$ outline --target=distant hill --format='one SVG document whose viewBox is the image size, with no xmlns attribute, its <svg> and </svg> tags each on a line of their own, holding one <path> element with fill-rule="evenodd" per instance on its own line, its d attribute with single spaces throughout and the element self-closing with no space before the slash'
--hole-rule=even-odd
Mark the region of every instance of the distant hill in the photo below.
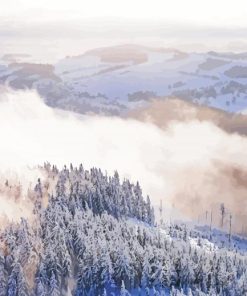
<svg viewBox="0 0 247 296">
<path fill-rule="evenodd" d="M 124 114 L 131 109 L 148 104 L 150 99 L 172 96 L 229 112 L 240 112 L 245 111 L 247 104 L 247 53 L 218 53 L 214 52 L 202 53 L 184 53 L 175 49 L 153 48 L 135 45 L 122 45 L 120 46 L 101 48 L 89 51 L 79 56 L 67 57 L 52 65 L 38 65 L 21 62 L 21 56 L 18 56 L 18 62 L 13 62 L 12 56 L 4 56 L 0 65 L 0 83 L 6 83 L 15 88 L 35 88 L 44 98 L 48 105 L 83 113 L 91 112 L 112 115 Z"/>
</svg>

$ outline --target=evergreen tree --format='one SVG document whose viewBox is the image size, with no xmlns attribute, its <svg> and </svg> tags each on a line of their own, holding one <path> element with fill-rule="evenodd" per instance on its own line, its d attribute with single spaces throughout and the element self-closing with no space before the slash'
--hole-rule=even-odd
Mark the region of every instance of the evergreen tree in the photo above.
<svg viewBox="0 0 247 296">
<path fill-rule="evenodd" d="M 52 272 L 51 278 L 50 280 L 50 284 L 49 295 L 52 296 L 59 296 L 60 294 L 60 292 L 57 280 L 54 273 Z"/>
<path fill-rule="evenodd" d="M 5 263 L 4 257 L 0 252 L 0 296 L 5 296 L 7 291 L 7 284 L 6 280 L 7 276 L 6 274 L 5 265 L 4 267 Z"/>
</svg>

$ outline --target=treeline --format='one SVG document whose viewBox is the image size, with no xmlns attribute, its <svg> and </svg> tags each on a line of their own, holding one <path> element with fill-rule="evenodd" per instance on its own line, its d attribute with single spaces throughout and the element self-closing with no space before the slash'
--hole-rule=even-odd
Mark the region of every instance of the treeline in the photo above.
<svg viewBox="0 0 247 296">
<path fill-rule="evenodd" d="M 91 171 L 84 170 L 82 165 L 75 169 L 71 164 L 69 169 L 65 166 L 63 170 L 59 171 L 55 166 L 51 166 L 49 163 L 44 166 L 45 171 L 48 176 L 48 182 L 51 178 L 56 180 L 55 194 L 52 194 L 51 199 L 62 197 L 68 198 L 71 204 L 74 204 L 79 207 L 88 208 L 96 215 L 100 215 L 105 212 L 106 212 L 116 218 L 125 217 L 134 218 L 154 226 L 154 210 L 151 205 L 149 196 L 146 198 L 143 197 L 141 188 L 138 181 L 134 186 L 128 179 L 124 179 L 121 183 L 117 170 L 113 176 L 108 176 L 107 174 L 103 174 L 101 170 L 96 168 L 89 169 Z M 42 196 L 42 187 L 38 183 L 35 189 Z M 71 209 L 73 212 L 73 207 Z"/>
</svg>

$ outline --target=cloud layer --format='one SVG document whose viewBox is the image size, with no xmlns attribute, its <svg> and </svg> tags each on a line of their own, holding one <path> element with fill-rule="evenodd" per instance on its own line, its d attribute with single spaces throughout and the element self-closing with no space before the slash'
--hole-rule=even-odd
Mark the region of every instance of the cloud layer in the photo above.
<svg viewBox="0 0 247 296">
<path fill-rule="evenodd" d="M 110 173 L 117 169 L 122 177 L 128 177 L 134 182 L 139 179 L 145 194 L 149 194 L 154 204 L 158 205 L 161 198 L 166 207 L 173 206 L 186 215 L 196 218 L 203 215 L 207 210 L 214 209 L 214 219 L 216 224 L 219 215 L 218 207 L 220 203 L 225 203 L 228 210 L 232 212 L 235 220 L 236 230 L 240 229 L 246 220 L 247 197 L 247 187 L 245 183 L 247 175 L 247 141 L 245 137 L 238 135 L 231 135 L 222 130 L 211 122 L 195 120 L 179 121 L 170 120 L 163 129 L 151 123 L 138 121 L 134 119 L 126 119 L 92 116 L 80 116 L 70 113 L 52 109 L 46 106 L 36 93 L 28 91 L 17 92 L 10 90 L 1 90 L 0 101 L 0 135 L 1 139 L 0 150 L 0 168 L 2 177 L 0 182 L 5 182 L 5 177 L 14 172 L 27 182 L 33 181 L 30 172 L 27 168 L 42 164 L 46 161 L 56 164 L 61 167 L 72 162 L 75 166 L 82 162 L 85 168 L 95 166 L 106 170 Z M 170 215 L 165 211 L 166 219 Z M 36 171 L 33 177 L 37 178 Z"/>
</svg>

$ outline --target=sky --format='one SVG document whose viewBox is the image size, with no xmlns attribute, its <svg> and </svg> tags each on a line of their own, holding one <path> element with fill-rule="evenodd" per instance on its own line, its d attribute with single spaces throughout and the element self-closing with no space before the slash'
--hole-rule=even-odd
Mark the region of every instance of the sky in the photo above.
<svg viewBox="0 0 247 296">
<path fill-rule="evenodd" d="M 86 51 L 94 48 L 124 44 L 136 44 L 157 47 L 170 47 L 189 52 L 194 51 L 199 52 L 212 51 L 230 51 L 241 52 L 246 50 L 247 46 L 247 6 L 244 0 L 216 0 L 201 1 L 197 0 L 121 0 L 92 0 L 88 1 L 82 0 L 44 0 L 40 1 L 28 0 L 0 0 L 0 55 L 22 53 L 31 55 L 34 62 L 43 62 L 52 63 L 64 57 L 82 54 Z"/>
<path fill-rule="evenodd" d="M 246 1 L 242 0 L 209 0 L 205 1 L 191 0 L 175 0 L 171 1 L 163 0 L 126 0 L 122 1 L 110 0 L 92 0 L 88 1 L 82 0 L 45 0 L 41 1 L 25 0 L 10 0 L 8 1 L 0 0 L 0 16 L 9 19 L 18 19 L 23 21 L 52 20 L 61 20 L 91 18 L 120 18 L 149 19 L 176 22 L 185 22 L 206 24 L 212 26 L 243 26 L 247 25 L 247 10 Z"/>
<path fill-rule="evenodd" d="M 115 0 L 92 0 L 88 1 L 82 0 L 45 0 L 41 1 L 25 0 L 12 0 L 6 1 L 0 0 L 0 16 L 9 18 L 14 17 L 27 21 L 26 16 L 34 20 L 40 19 L 45 20 L 55 19 L 88 18 L 111 17 L 116 17 L 142 19 L 165 20 L 176 22 L 181 22 L 186 21 L 191 23 L 198 22 L 204 23 L 210 25 L 226 25 L 243 26 L 247 24 L 246 14 L 247 10 L 246 1 L 242 0 L 230 0 L 226 1 L 222 0 L 209 0 L 205 1 L 191 0 L 175 0 L 171 1 L 163 0 L 154 0 L 150 1 L 144 0 L 127 0 L 123 1 Z"/>
</svg>

